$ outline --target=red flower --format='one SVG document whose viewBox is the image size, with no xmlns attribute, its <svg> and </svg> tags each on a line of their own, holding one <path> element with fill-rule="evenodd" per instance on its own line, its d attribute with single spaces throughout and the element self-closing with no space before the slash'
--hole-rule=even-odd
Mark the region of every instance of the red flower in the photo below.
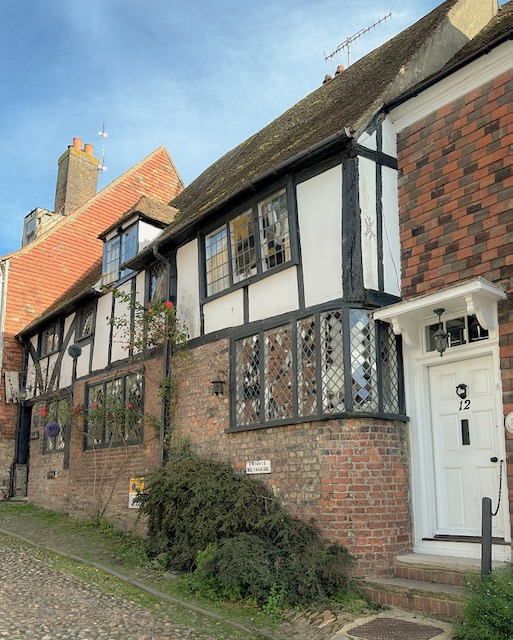
<svg viewBox="0 0 513 640">
<path fill-rule="evenodd" d="M 168 309 L 173 307 L 173 303 L 171 301 L 167 301 L 165 304 L 165 305 Z"/>
<path fill-rule="evenodd" d="M 93 410 L 94 409 L 98 408 L 98 404 L 97 403 L 93 403 L 92 408 L 93 406 Z"/>
<path fill-rule="evenodd" d="M 127 406 L 128 409 L 133 409 L 133 405 L 132 403 L 128 403 Z"/>
<path fill-rule="evenodd" d="M 80 407 L 76 406 L 75 408 L 74 406 L 74 411 L 75 413 L 79 413 L 80 411 Z"/>
<path fill-rule="evenodd" d="M 41 410 L 41 414 L 42 416 L 46 416 L 47 414 L 47 410 L 46 408 L 42 408 Z"/>
</svg>

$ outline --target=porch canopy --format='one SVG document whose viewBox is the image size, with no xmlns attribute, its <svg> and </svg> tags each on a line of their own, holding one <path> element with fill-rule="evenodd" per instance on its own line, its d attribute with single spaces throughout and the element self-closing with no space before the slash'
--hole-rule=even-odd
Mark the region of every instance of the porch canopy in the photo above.
<svg viewBox="0 0 513 640">
<path fill-rule="evenodd" d="M 416 349 L 420 348 L 421 333 L 418 328 L 430 322 L 436 323 L 434 309 L 443 307 L 445 317 L 454 317 L 458 315 L 475 315 L 483 328 L 489 331 L 494 331 L 498 329 L 497 301 L 507 299 L 506 291 L 480 276 L 467 281 L 424 295 L 388 306 L 374 312 L 374 319 L 391 323 L 394 333 L 402 336 L 405 343 L 409 348 Z"/>
</svg>

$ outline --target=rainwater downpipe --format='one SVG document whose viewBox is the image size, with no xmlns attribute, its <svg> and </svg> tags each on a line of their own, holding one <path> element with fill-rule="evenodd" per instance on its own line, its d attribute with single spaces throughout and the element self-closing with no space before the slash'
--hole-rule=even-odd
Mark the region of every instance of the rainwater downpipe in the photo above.
<svg viewBox="0 0 513 640">
<path fill-rule="evenodd" d="M 168 401 L 165 396 L 166 389 L 162 389 L 162 393 L 161 420 L 159 434 L 159 466 L 164 466 L 166 458 L 164 449 L 165 427 L 169 419 Z M 162 381 L 167 380 L 170 374 L 171 368 L 171 349 L 168 339 L 164 343 L 163 353 L 162 374 Z M 166 259 L 158 250 L 158 246 L 156 243 L 152 248 L 153 255 L 166 267 L 167 281 L 167 293 L 169 297 L 170 270 L 171 266 L 170 260 Z"/>
</svg>

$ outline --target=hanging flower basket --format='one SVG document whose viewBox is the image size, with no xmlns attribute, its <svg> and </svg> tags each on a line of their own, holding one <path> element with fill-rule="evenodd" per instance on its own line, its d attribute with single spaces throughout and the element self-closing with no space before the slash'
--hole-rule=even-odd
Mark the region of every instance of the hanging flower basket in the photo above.
<svg viewBox="0 0 513 640">
<path fill-rule="evenodd" d="M 45 425 L 44 429 L 46 437 L 53 437 L 57 436 L 60 432 L 60 427 L 58 423 L 56 422 L 50 422 Z"/>
</svg>

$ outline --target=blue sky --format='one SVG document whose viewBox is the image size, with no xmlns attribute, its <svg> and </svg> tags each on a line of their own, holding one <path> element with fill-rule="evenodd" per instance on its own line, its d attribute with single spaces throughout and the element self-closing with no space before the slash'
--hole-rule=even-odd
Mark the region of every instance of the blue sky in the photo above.
<svg viewBox="0 0 513 640">
<path fill-rule="evenodd" d="M 270 0 L 259 2 L 250 0 L 107 0 L 2 0 L 0 7 L 1 104 L 0 133 L 1 146 L 0 256 L 19 247 L 24 216 L 37 206 L 53 209 L 58 158 L 76 136 L 95 146 L 95 156 L 101 157 L 102 140 L 97 134 L 106 123 L 105 164 L 108 170 L 99 176 L 100 189 L 162 144 L 167 147 L 186 185 L 223 154 L 255 132 L 321 84 L 325 74 L 334 72 L 338 64 L 348 65 L 345 53 L 326 63 L 323 52 L 332 51 L 349 36 L 392 12 L 392 16 L 353 44 L 351 54 L 353 61 L 375 48 L 437 6 L 439 0 Z"/>
</svg>

